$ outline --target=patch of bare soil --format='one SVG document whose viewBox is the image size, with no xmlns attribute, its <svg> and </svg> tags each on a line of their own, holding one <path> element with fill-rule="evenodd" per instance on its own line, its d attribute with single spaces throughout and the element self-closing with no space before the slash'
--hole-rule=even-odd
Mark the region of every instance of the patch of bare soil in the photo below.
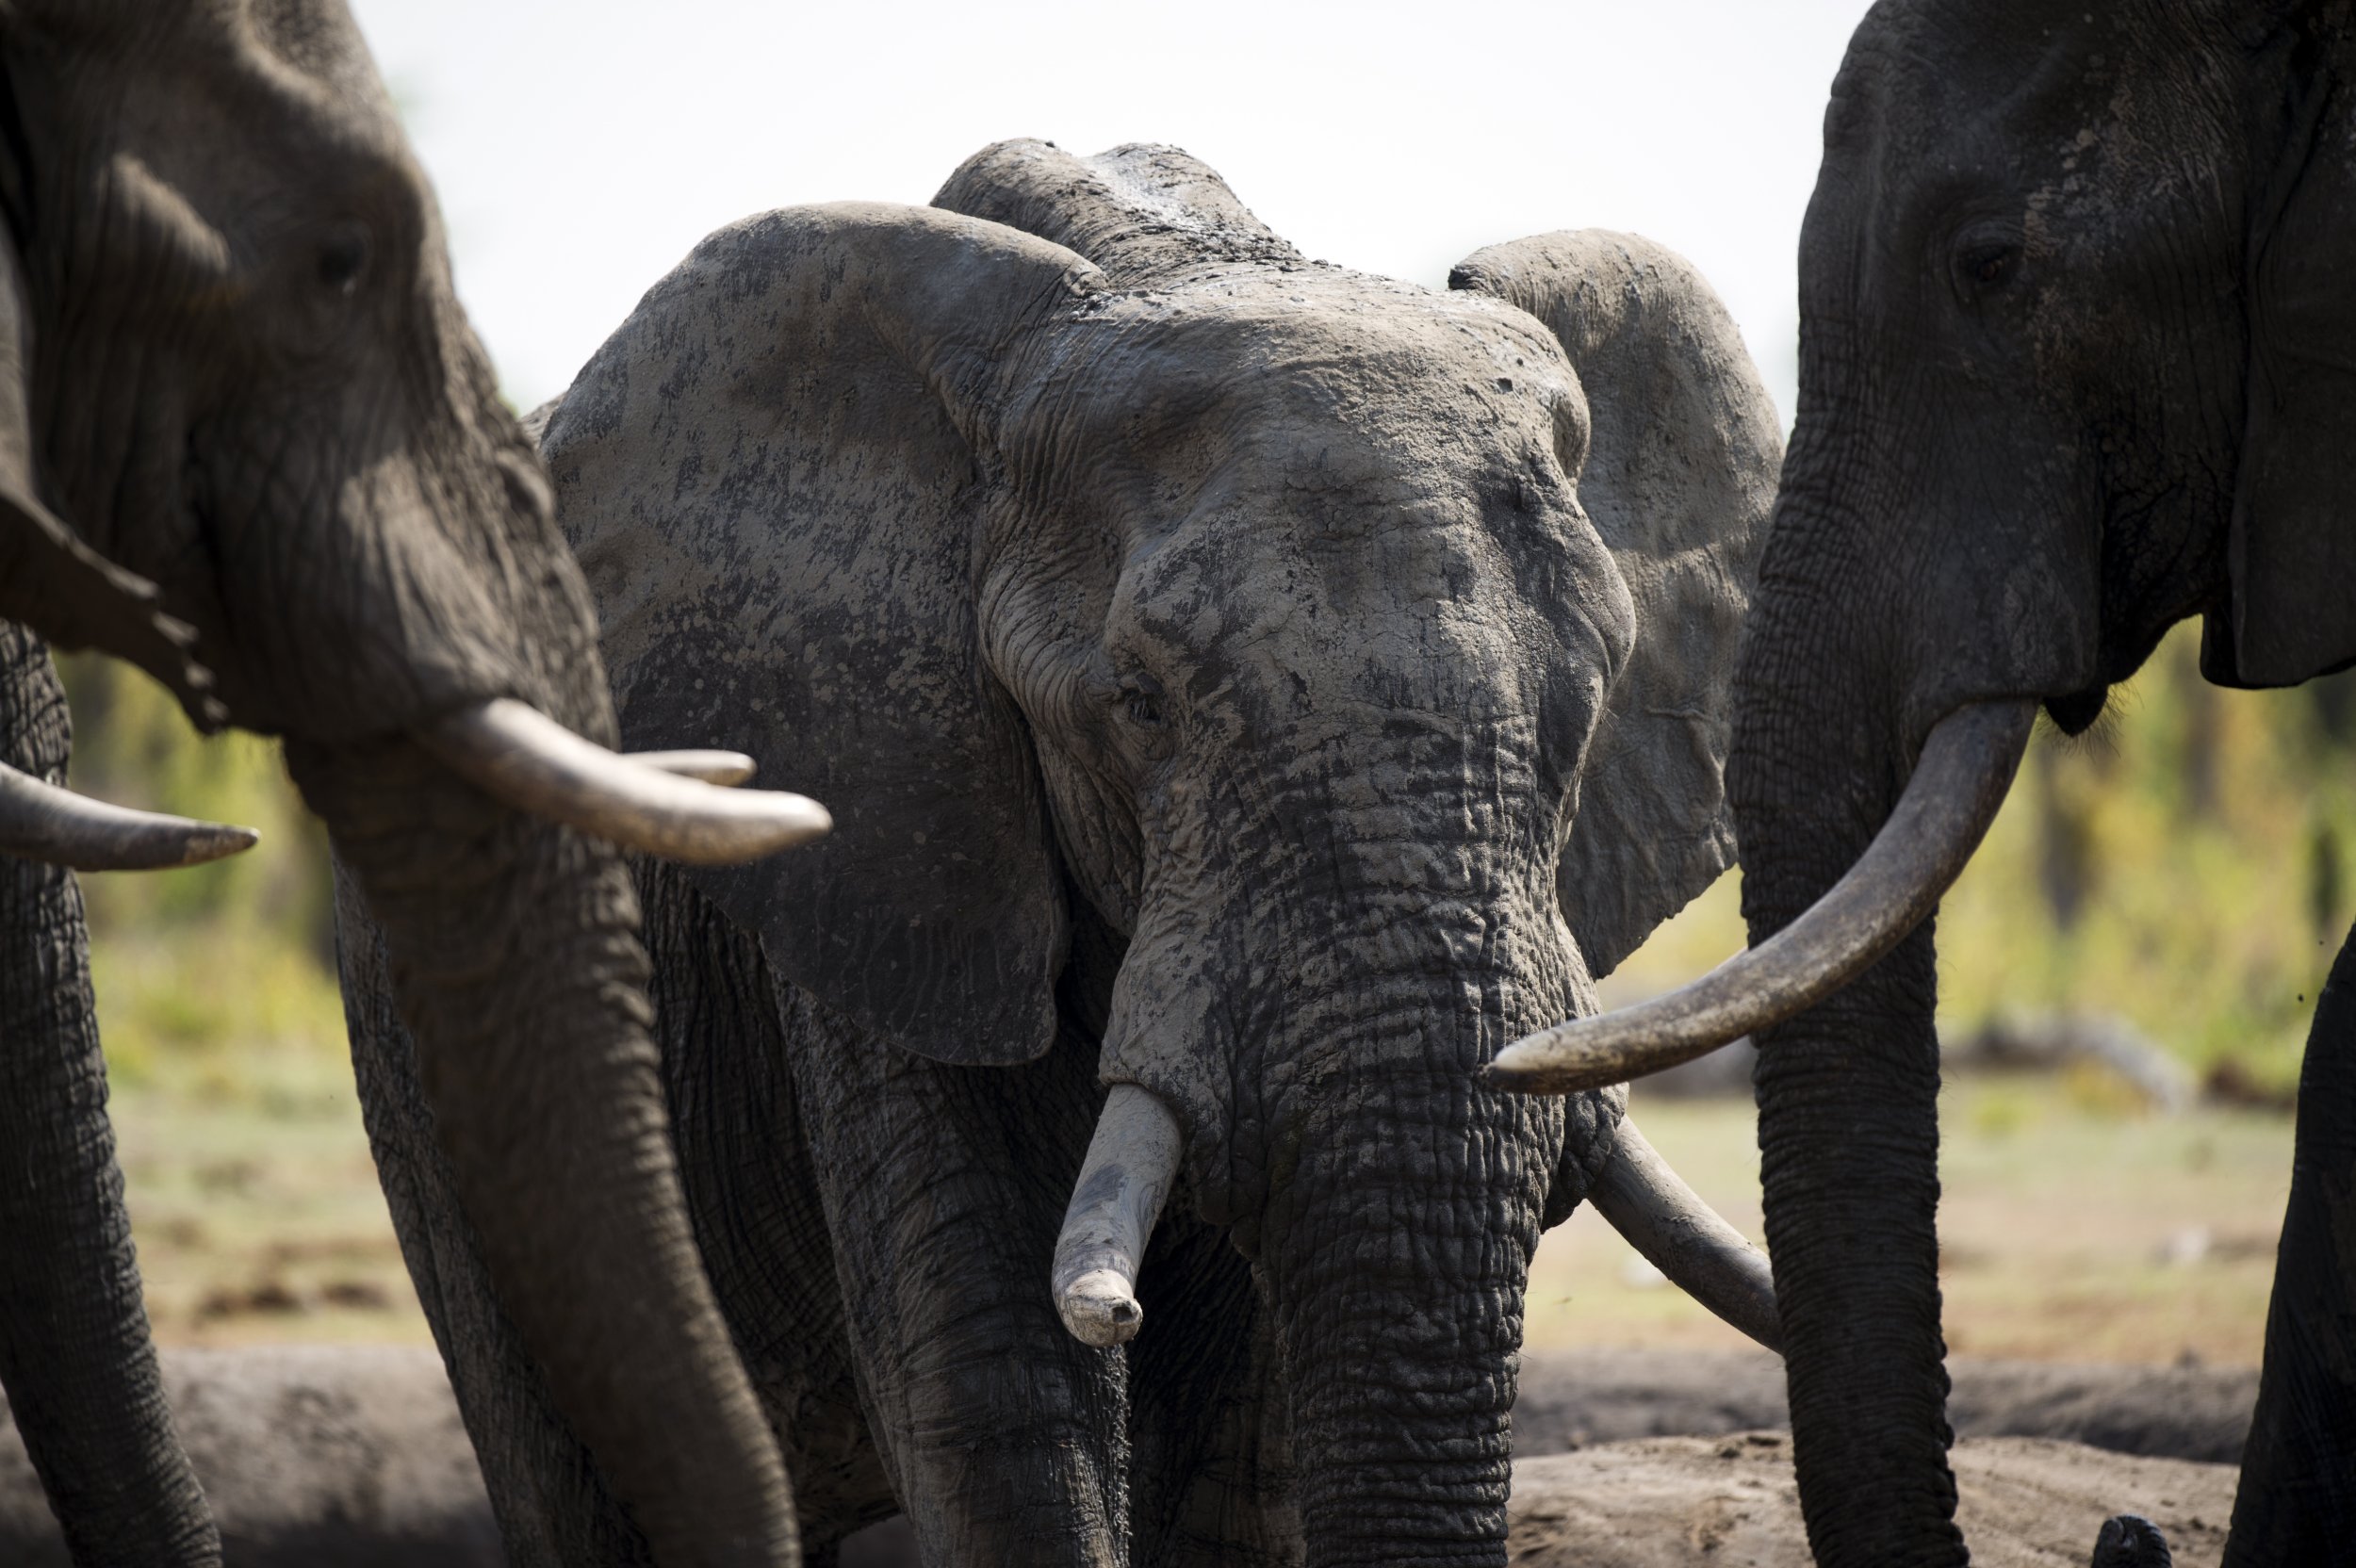
<svg viewBox="0 0 2356 1568">
<path fill-rule="evenodd" d="M 1807 1568 L 1810 1562 L 1792 1474 L 1788 1437 L 1772 1431 L 1712 1438 L 1677 1437 L 1618 1444 L 1517 1462 L 1511 1509 L 1510 1560 L 1518 1568 L 1683 1568 L 1698 1560 L 1737 1568 Z M 2078 1568 L 2089 1559 L 2102 1520 L 2116 1512 L 2139 1512 L 2161 1526 L 2179 1568 L 2205 1568 L 2219 1561 L 2236 1478 L 2231 1467 L 2113 1454 L 2078 1445 L 2033 1439 L 1986 1438 L 1959 1442 L 1953 1456 L 1959 1490 L 1959 1517 L 1975 1563 L 1999 1568 Z"/>
<path fill-rule="evenodd" d="M 163 1357 L 164 1380 L 179 1431 L 221 1528 L 225 1559 L 240 1568 L 499 1568 L 504 1561 L 487 1497 L 437 1354 L 429 1348 L 293 1346 L 227 1350 L 171 1349 Z M 10 1417 L 0 1430 L 0 1562 L 14 1568 L 68 1568 L 70 1559 Z"/>
<path fill-rule="evenodd" d="M 2073 1441 L 2118 1453 L 2237 1464 L 2257 1393 L 2256 1369 L 2189 1365 L 2156 1367 L 2059 1364 L 1952 1357 L 1950 1418 L 1960 1436 L 2017 1436 Z M 1525 1352 L 1514 1419 L 1515 1453 L 1527 1458 L 1632 1439 L 1789 1427 L 1781 1360 L 1766 1352 L 1579 1349 Z"/>
</svg>

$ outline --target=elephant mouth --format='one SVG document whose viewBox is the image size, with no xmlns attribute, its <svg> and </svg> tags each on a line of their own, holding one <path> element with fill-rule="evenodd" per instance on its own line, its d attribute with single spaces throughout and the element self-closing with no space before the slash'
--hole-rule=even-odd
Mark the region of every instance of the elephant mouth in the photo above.
<svg viewBox="0 0 2356 1568">
<path fill-rule="evenodd" d="M 567 825 L 629 849 L 695 864 L 737 864 L 806 842 L 829 831 L 832 820 L 821 805 L 796 793 L 732 789 L 753 775 L 752 760 L 732 752 L 689 751 L 616 754 L 581 738 L 523 702 L 498 697 L 459 710 L 417 728 L 413 737 L 446 767 L 499 803 L 536 818 Z M 154 870 L 198 864 L 242 852 L 259 840 L 252 829 L 114 808 L 0 764 L 0 851 L 83 871 Z"/>
<path fill-rule="evenodd" d="M 2003 804 L 2026 745 L 2038 703 L 2029 697 L 1966 704 L 1934 726 L 1900 800 L 1867 850 L 1833 888 L 1782 931 L 1678 990 L 1614 1013 L 1567 1021 L 1526 1037 L 1500 1053 L 1488 1070 L 1492 1083 L 1527 1092 L 1563 1093 L 1615 1084 L 1677 1066 L 1807 1010 L 1841 989 L 1920 926 L 1967 863 Z"/>
<path fill-rule="evenodd" d="M 2083 733 L 2098 720 L 2106 707 L 2110 690 L 2109 683 L 2102 683 L 2047 701 L 2044 708 L 2054 723 L 2066 735 L 2076 736 Z"/>
</svg>

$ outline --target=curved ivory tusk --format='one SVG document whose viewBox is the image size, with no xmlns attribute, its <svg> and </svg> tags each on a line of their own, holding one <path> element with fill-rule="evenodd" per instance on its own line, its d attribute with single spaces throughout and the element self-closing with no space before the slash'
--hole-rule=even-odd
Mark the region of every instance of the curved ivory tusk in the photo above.
<svg viewBox="0 0 2356 1568">
<path fill-rule="evenodd" d="M 250 849 L 259 839 L 254 830 L 130 809 L 94 801 L 0 763 L 0 852 L 87 872 L 172 869 L 207 862 Z"/>
<path fill-rule="evenodd" d="M 626 760 L 667 774 L 722 787 L 736 787 L 750 781 L 758 769 L 754 760 L 745 754 L 718 750 L 674 750 L 620 754 Z"/>
<path fill-rule="evenodd" d="M 780 792 L 728 791 L 616 754 L 581 738 L 522 702 L 500 697 L 459 711 L 416 733 L 419 743 L 460 776 L 510 807 L 652 855 L 695 864 L 729 864 L 749 860 L 821 837 L 832 826 L 828 812 L 809 798 Z"/>
<path fill-rule="evenodd" d="M 1142 1309 L 1135 1295 L 1140 1262 L 1177 1171 L 1185 1138 L 1176 1118 L 1155 1095 L 1132 1084 L 1113 1085 L 1074 1186 L 1055 1255 L 1052 1282 L 1058 1313 L 1070 1332 L 1086 1344 L 1105 1348 L 1132 1339 L 1142 1322 Z"/>
<path fill-rule="evenodd" d="M 1491 1083 L 1526 1092 L 1562 1093 L 1608 1086 L 1676 1066 L 1803 1011 L 1839 989 L 1918 927 L 1963 869 L 2001 807 L 2022 754 L 2037 705 L 2030 698 L 1966 705 L 1935 726 L 1897 807 L 1867 850 L 1838 884 L 1783 930 L 1678 990 L 1612 1013 L 1570 1021 L 1528 1037 L 1502 1051 L 1486 1071 Z"/>
<path fill-rule="evenodd" d="M 1782 1342 L 1770 1259 L 1700 1200 L 1643 1136 L 1632 1120 L 1623 1119 L 1612 1156 L 1588 1196 L 1599 1214 L 1667 1278 L 1709 1310 L 1770 1350 L 1781 1353 Z"/>
</svg>

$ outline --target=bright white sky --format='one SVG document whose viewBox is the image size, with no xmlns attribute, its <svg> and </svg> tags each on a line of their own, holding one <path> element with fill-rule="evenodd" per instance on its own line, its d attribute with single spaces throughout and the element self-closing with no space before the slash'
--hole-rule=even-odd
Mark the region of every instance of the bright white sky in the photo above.
<svg viewBox="0 0 2356 1568">
<path fill-rule="evenodd" d="M 461 293 L 519 408 L 558 393 L 646 289 L 713 227 L 764 208 L 841 198 L 925 203 L 959 161 L 995 139 L 1034 135 L 1085 155 L 1127 141 L 1171 141 L 1210 163 L 1264 220 L 1312 256 L 1439 286 L 1452 263 L 1483 245 L 1553 229 L 1602 225 L 1643 232 L 1693 258 L 1727 301 L 1788 421 L 1792 404 L 1795 240 L 1819 158 L 1822 106 L 1863 0 L 1499 0 L 1451 7 L 1213 0 L 1159 6 L 711 0 L 352 0 L 449 216 Z"/>
</svg>

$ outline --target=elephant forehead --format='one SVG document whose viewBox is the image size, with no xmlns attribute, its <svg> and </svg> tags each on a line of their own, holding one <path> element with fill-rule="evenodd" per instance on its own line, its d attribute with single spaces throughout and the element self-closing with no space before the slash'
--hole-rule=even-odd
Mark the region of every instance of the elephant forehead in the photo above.
<svg viewBox="0 0 2356 1568">
<path fill-rule="evenodd" d="M 1598 542 L 1574 512 L 1501 509 L 1439 494 L 1405 495 L 1378 509 L 1383 524 L 1342 534 L 1326 525 L 1328 497 L 1320 492 L 1311 504 L 1281 497 L 1259 505 L 1230 503 L 1202 508 L 1130 561 L 1114 596 L 1107 629 L 1114 649 L 1203 692 L 1233 682 L 1286 694 L 1287 708 L 1360 707 L 1449 710 L 1461 716 L 1528 710 L 1567 672 L 1598 676 L 1613 662 L 1615 572 Z"/>
<path fill-rule="evenodd" d="M 1353 451 L 1379 467 L 1385 447 L 1429 463 L 1448 435 L 1466 453 L 1519 448 L 1533 438 L 1550 446 L 1555 420 L 1573 408 L 1585 416 L 1579 382 L 1553 337 L 1538 322 L 1496 301 L 1327 269 L 1285 270 L 1256 267 L 1215 272 L 1177 289 L 1109 297 L 1086 314 L 1066 345 L 1072 356 L 1039 378 L 1043 392 L 1068 417 L 1092 421 L 1103 447 L 1121 446 L 1126 433 L 1180 424 L 1217 429 L 1273 455 L 1333 447 L 1327 462 L 1347 462 Z M 1085 403 L 1067 400 L 1075 384 L 1095 393 Z"/>
</svg>

